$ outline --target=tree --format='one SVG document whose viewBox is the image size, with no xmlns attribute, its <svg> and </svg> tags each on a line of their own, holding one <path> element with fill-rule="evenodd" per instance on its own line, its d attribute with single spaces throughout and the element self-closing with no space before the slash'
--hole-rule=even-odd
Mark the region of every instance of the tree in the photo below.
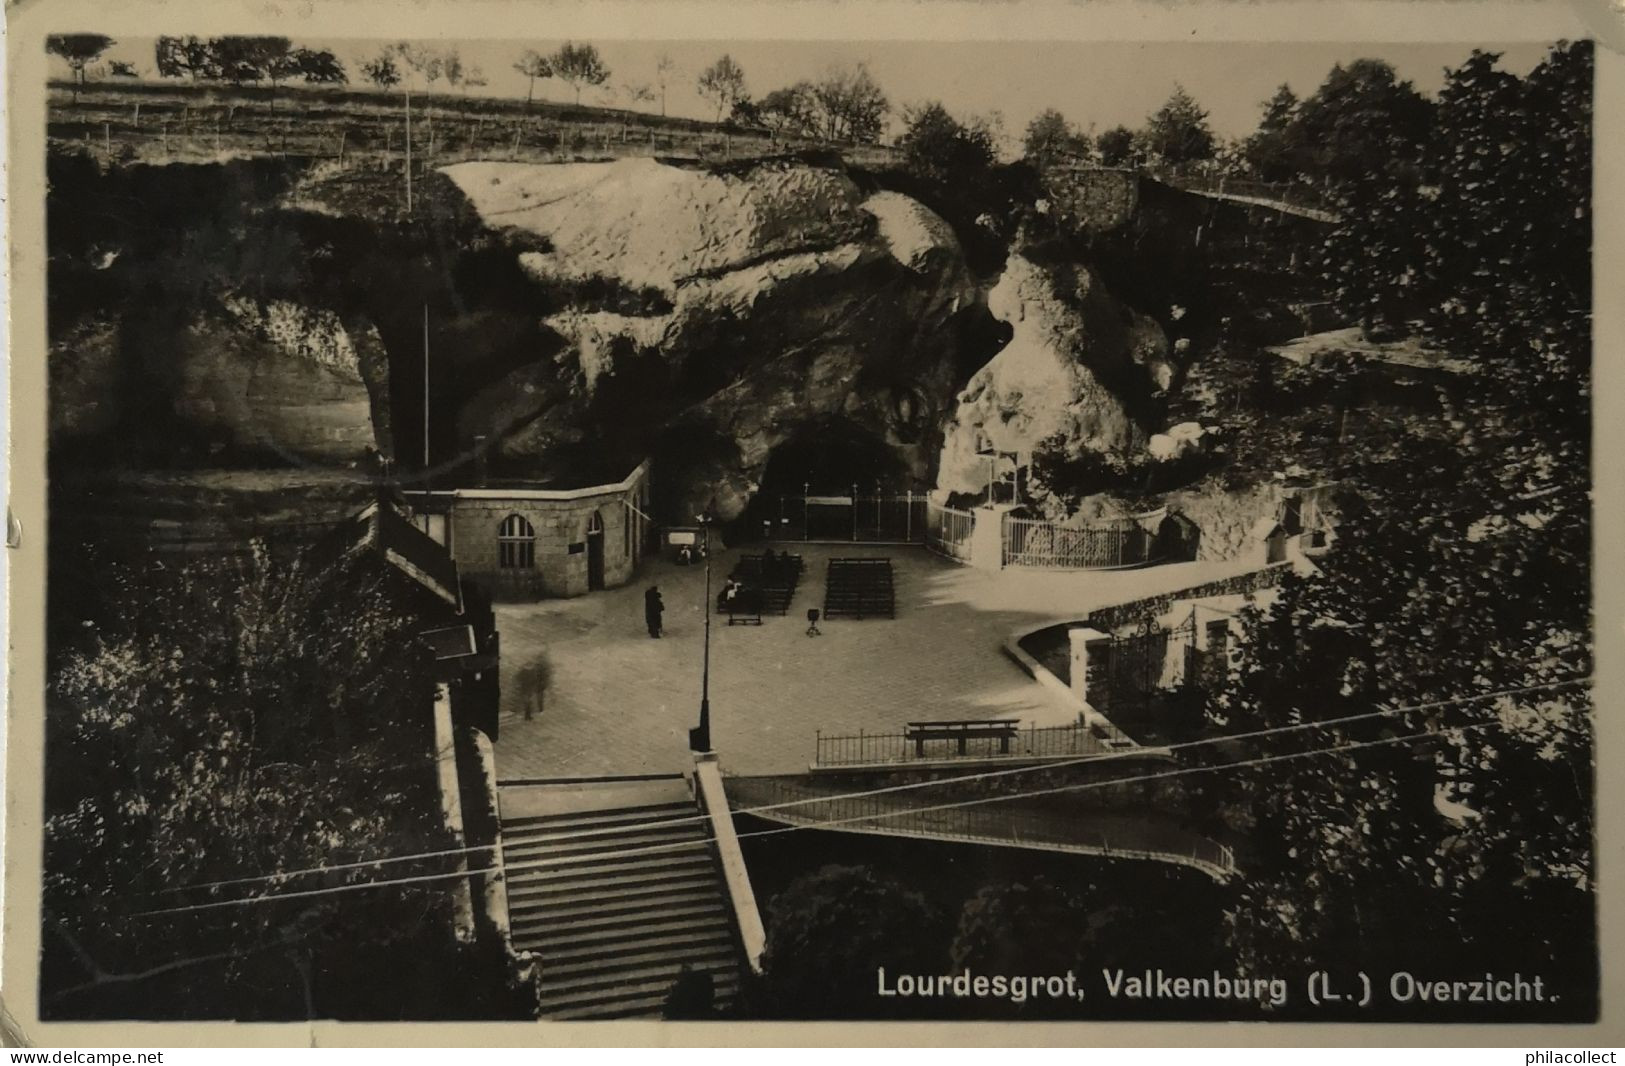
<svg viewBox="0 0 1625 1066">
<path fill-rule="evenodd" d="M 1182 87 L 1176 84 L 1175 90 L 1165 104 L 1151 115 L 1144 132 L 1146 146 L 1153 156 L 1165 164 L 1176 167 L 1213 157 L 1216 146 L 1215 137 L 1207 121 L 1208 115 Z"/>
<path fill-rule="evenodd" d="M 1428 146 L 1401 170 L 1371 159 L 1367 176 L 1344 179 L 1344 213 L 1331 242 L 1333 256 L 1361 260 L 1340 281 L 1340 300 L 1357 283 L 1391 314 L 1400 307 L 1481 367 L 1459 399 L 1462 433 L 1424 420 L 1400 427 L 1396 442 L 1350 459 L 1343 477 L 1353 488 L 1336 544 L 1316 577 L 1287 583 L 1271 610 L 1250 614 L 1232 678 L 1210 705 L 1215 726 L 1241 732 L 1415 705 L 1418 711 L 1316 729 L 1312 739 L 1248 744 L 1248 754 L 1398 739 L 1430 729 L 1438 738 L 1264 767 L 1212 790 L 1252 842 L 1228 925 L 1232 945 L 1247 966 L 1357 959 L 1375 971 L 1425 952 L 1441 975 L 1481 972 L 1486 965 L 1559 975 L 1561 1008 L 1584 1014 L 1595 998 L 1594 753 L 1589 679 L 1592 669 L 1589 341 L 1590 285 L 1575 253 L 1544 254 L 1555 232 L 1586 247 L 1584 234 L 1561 229 L 1589 218 L 1591 46 L 1563 43 L 1523 80 L 1498 70 L 1495 54 L 1476 52 L 1446 76 Z"/>
<path fill-rule="evenodd" d="M 576 44 L 566 41 L 550 58 L 553 75 L 570 84 L 575 92 L 575 101 L 579 106 L 581 90 L 586 87 L 603 85 L 609 78 L 611 72 L 603 62 L 595 46 L 589 43 Z"/>
<path fill-rule="evenodd" d="M 535 83 L 538 78 L 545 79 L 552 77 L 554 73 L 552 65 L 548 59 L 531 50 L 527 50 L 513 68 L 528 79 L 527 108 L 531 106 L 533 100 Z"/>
<path fill-rule="evenodd" d="M 73 96 L 76 102 L 78 90 L 86 83 L 85 68 L 116 42 L 108 36 L 97 34 L 48 35 L 46 42 L 47 52 L 65 59 L 73 74 L 75 86 Z"/>
<path fill-rule="evenodd" d="M 1040 166 L 1046 166 L 1067 158 L 1087 159 L 1091 150 L 1088 137 L 1076 130 L 1060 111 L 1051 108 L 1043 111 L 1028 124 L 1023 141 L 1024 155 Z"/>
<path fill-rule="evenodd" d="M 1062 973 L 1075 968 L 1083 961 L 1089 942 L 1089 913 L 1081 897 L 1040 875 L 1025 883 L 1004 883 L 985 886 L 964 904 L 949 955 L 954 971 L 968 968 L 977 973 L 1015 973 L 1029 968 L 1034 973 Z"/>
<path fill-rule="evenodd" d="M 333 995 L 341 996 L 359 957 L 371 955 L 374 970 L 391 944 L 410 955 L 434 940 L 452 949 L 444 883 L 164 914 L 139 912 L 300 888 L 331 887 L 375 878 L 376 870 L 331 871 L 317 880 L 293 871 L 447 847 L 433 775 L 432 662 L 416 635 L 422 624 L 396 600 L 368 554 L 319 561 L 274 558 L 260 545 L 244 560 L 201 561 L 164 571 L 118 566 L 102 572 L 108 613 L 86 618 L 79 641 L 55 650 L 48 700 L 42 1001 L 55 1013 L 130 1017 L 132 1002 L 149 1012 L 244 1018 L 306 1017 L 309 1010 L 337 1012 L 337 1004 L 311 1003 L 310 969 L 327 971 Z M 390 866 L 390 876 L 446 872 L 444 858 Z M 285 879 L 210 889 L 195 885 L 267 874 Z"/>
<path fill-rule="evenodd" d="M 465 69 L 458 49 L 453 47 L 446 49 L 443 53 L 442 72 L 449 87 L 455 90 L 461 87 L 465 79 Z"/>
<path fill-rule="evenodd" d="M 401 82 L 402 76 L 393 54 L 387 50 L 365 62 L 362 67 L 362 73 L 370 81 L 381 89 L 388 90 Z"/>
<path fill-rule="evenodd" d="M 696 84 L 699 95 L 714 107 L 717 122 L 721 121 L 723 114 L 731 110 L 737 102 L 746 97 L 745 77 L 742 68 L 728 54 L 724 54 L 713 64 L 701 73 Z"/>
<path fill-rule="evenodd" d="M 114 60 L 109 65 L 109 76 L 134 79 L 140 77 L 139 72 L 131 62 Z"/>
<path fill-rule="evenodd" d="M 1340 220 L 1325 244 L 1322 267 L 1337 306 L 1371 331 L 1406 329 L 1415 320 L 1431 338 L 1484 361 L 1486 369 L 1519 377 L 1528 394 L 1567 404 L 1588 386 L 1590 257 L 1575 253 L 1590 242 L 1590 46 L 1563 43 L 1523 80 L 1499 70 L 1493 53 L 1476 52 L 1450 73 L 1429 118 L 1430 138 L 1425 146 L 1393 141 L 1398 160 L 1377 158 L 1339 183 Z M 1353 137 L 1367 139 L 1368 126 L 1352 123 Z"/>
<path fill-rule="evenodd" d="M 238 87 L 245 81 L 256 82 L 269 77 L 273 85 L 291 72 L 291 43 L 287 38 L 268 36 L 229 36 L 213 39 L 210 43 L 221 75 Z"/>
<path fill-rule="evenodd" d="M 979 184 L 995 160 L 992 135 L 984 122 L 976 121 L 966 124 L 959 122 L 938 102 L 930 102 L 905 112 L 905 129 L 898 141 L 908 168 L 923 177 L 939 183 L 956 182 Z"/>
<path fill-rule="evenodd" d="M 630 82 L 622 85 L 621 94 L 626 100 L 630 106 L 635 108 L 637 104 L 651 102 L 655 97 L 655 90 L 646 83 Z"/>
<path fill-rule="evenodd" d="M 850 68 L 833 68 L 819 81 L 813 85 L 813 96 L 825 138 L 829 140 L 844 140 L 855 143 L 874 143 L 879 140 L 890 104 L 864 63 Z"/>
<path fill-rule="evenodd" d="M 437 49 L 402 42 L 396 46 L 396 51 L 406 67 L 420 79 L 426 92 L 431 91 L 434 85 L 444 74 L 446 54 Z"/>
<path fill-rule="evenodd" d="M 1592 782 L 1590 708 L 1584 687 L 1517 694 L 1339 726 L 1245 747 L 1248 756 L 1385 741 L 1428 730 L 1445 731 L 1439 738 L 1298 760 L 1224 777 L 1219 793 L 1247 831 L 1246 874 L 1228 913 L 1231 944 L 1244 966 L 1321 965 L 1338 958 L 1377 971 L 1424 953 L 1441 974 L 1466 975 L 1491 964 L 1558 975 L 1583 1011 L 1593 930 L 1590 899 Z M 1477 441 L 1419 440 L 1371 463 L 1356 479 L 1364 502 L 1316 578 L 1287 584 L 1271 611 L 1248 619 L 1235 677 L 1215 702 L 1215 721 L 1229 732 L 1269 728 L 1545 684 L 1590 674 L 1588 487 L 1573 447 L 1552 438 L 1521 404 L 1476 409 Z"/>
<path fill-rule="evenodd" d="M 768 908 L 768 940 L 764 951 L 761 1014 L 783 1017 L 870 1017 L 876 1013 L 875 985 L 878 966 L 890 973 L 940 973 L 943 962 L 939 920 L 921 896 L 881 877 L 870 868 L 831 865 L 796 880 L 772 900 Z"/>
<path fill-rule="evenodd" d="M 1102 165 L 1110 167 L 1121 167 L 1130 165 L 1135 161 L 1136 149 L 1136 139 L 1133 131 L 1124 126 L 1120 125 L 1101 133 L 1096 143 Z"/>
<path fill-rule="evenodd" d="M 1242 156 L 1250 169 L 1264 182 L 1278 182 L 1290 180 L 1295 174 L 1289 132 L 1297 114 L 1298 98 L 1289 86 L 1282 83 L 1271 98 L 1262 104 L 1263 114 L 1259 127 L 1242 145 Z"/>
<path fill-rule="evenodd" d="M 1412 166 L 1431 125 L 1431 107 L 1409 82 L 1400 80 L 1391 66 L 1380 60 L 1360 59 L 1348 65 L 1336 64 L 1320 87 L 1298 106 L 1286 133 L 1287 148 L 1295 170 L 1312 178 L 1337 183 L 1356 181 L 1370 174 L 1374 167 L 1390 175 Z"/>
<path fill-rule="evenodd" d="M 217 60 L 210 41 L 194 36 L 181 37 L 159 36 L 155 44 L 155 65 L 160 77 L 186 77 L 194 84 L 200 75 L 206 79 L 220 76 Z"/>
<path fill-rule="evenodd" d="M 810 82 L 802 81 L 791 86 L 771 91 L 756 104 L 757 118 L 776 134 L 815 137 L 819 134 L 819 120 L 814 88 Z"/>
<path fill-rule="evenodd" d="M 662 52 L 656 57 L 655 70 L 655 80 L 659 90 L 661 105 L 661 116 L 666 117 L 668 83 L 676 76 L 677 66 L 669 53 Z"/>
<path fill-rule="evenodd" d="M 336 84 L 345 83 L 349 80 L 344 66 L 331 51 L 321 50 L 299 49 L 294 56 L 295 69 L 305 82 L 315 84 Z"/>
</svg>

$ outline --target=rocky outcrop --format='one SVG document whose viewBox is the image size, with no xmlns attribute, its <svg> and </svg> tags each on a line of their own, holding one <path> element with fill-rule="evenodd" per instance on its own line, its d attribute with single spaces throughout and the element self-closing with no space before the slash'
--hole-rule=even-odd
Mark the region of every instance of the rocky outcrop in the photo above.
<svg viewBox="0 0 1625 1066">
<path fill-rule="evenodd" d="M 1146 430 L 1131 413 L 1136 401 L 1151 393 L 1169 371 L 1168 342 L 1157 323 L 1116 301 L 1087 270 L 1080 267 L 1060 280 L 1023 257 L 1011 256 L 1004 274 L 987 298 L 989 312 L 1012 327 L 1012 340 L 961 391 L 943 443 L 937 485 L 947 492 L 978 492 L 988 480 L 987 449 L 1027 456 L 1041 443 L 1056 438 L 1072 455 L 1087 450 L 1109 453 L 1135 452 L 1146 444 Z"/>
<path fill-rule="evenodd" d="M 921 477 L 929 476 L 954 390 L 967 318 L 984 313 L 951 228 L 921 204 L 896 193 L 866 194 L 841 171 L 792 162 L 765 162 L 733 174 L 687 169 L 642 159 L 602 164 L 546 165 L 468 162 L 445 170 L 490 228 L 516 228 L 546 249 L 517 253 L 540 291 L 567 294 L 567 306 L 544 317 L 559 346 L 479 389 L 460 410 L 458 435 L 490 434 L 509 463 L 536 463 L 571 447 L 643 437 L 651 450 L 684 449 L 664 482 L 673 511 L 690 513 L 714 499 L 724 519 L 736 516 L 754 492 L 775 448 L 833 418 L 852 422 L 886 443 Z"/>
<path fill-rule="evenodd" d="M 216 455 L 280 457 L 289 464 L 348 465 L 389 446 L 388 357 L 375 330 L 365 325 L 346 326 L 335 312 L 284 301 L 258 302 L 226 292 L 208 309 L 155 308 L 150 318 L 136 310 L 121 320 L 90 316 L 54 340 L 50 356 L 52 436 L 58 442 L 115 436 L 139 424 L 144 433 L 172 433 L 172 446 L 199 445 Z"/>
<path fill-rule="evenodd" d="M 387 402 L 375 403 L 374 390 L 387 388 L 381 376 L 382 349 L 375 332 L 368 330 L 352 335 L 333 312 L 280 301 L 261 304 L 230 295 L 223 300 L 224 316 L 200 315 L 176 339 L 171 368 L 175 413 L 207 435 L 237 448 L 281 455 L 292 462 L 345 463 L 359 460 L 381 443 L 373 421 L 373 411 L 387 412 Z M 362 369 L 370 363 L 379 379 L 371 390 Z"/>
</svg>

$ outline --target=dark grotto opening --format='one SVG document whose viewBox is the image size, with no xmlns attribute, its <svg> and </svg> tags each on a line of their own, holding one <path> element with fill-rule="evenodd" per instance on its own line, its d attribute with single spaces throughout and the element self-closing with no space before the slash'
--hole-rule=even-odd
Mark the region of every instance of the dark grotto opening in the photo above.
<svg viewBox="0 0 1625 1066">
<path fill-rule="evenodd" d="M 851 508 L 834 504 L 807 506 L 805 497 L 842 498 L 888 496 L 909 491 L 924 493 L 929 486 L 912 475 L 910 465 L 892 444 L 859 423 L 838 416 L 810 422 L 773 449 L 758 486 L 744 512 L 724 529 L 730 543 L 761 538 L 768 531 L 781 538 L 791 529 L 794 535 L 814 539 L 847 539 L 852 536 L 854 515 Z"/>
</svg>

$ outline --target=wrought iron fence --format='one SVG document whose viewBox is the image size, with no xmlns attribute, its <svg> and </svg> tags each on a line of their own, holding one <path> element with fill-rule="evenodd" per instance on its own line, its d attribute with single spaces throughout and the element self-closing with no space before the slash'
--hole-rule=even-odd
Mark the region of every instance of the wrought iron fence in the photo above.
<svg viewBox="0 0 1625 1066">
<path fill-rule="evenodd" d="M 1096 821 L 1072 811 L 1043 811 L 1011 805 L 1016 798 L 989 798 L 971 805 L 950 806 L 964 800 L 904 798 L 896 794 L 830 794 L 801 783 L 780 778 L 726 778 L 726 789 L 736 813 L 746 813 L 787 824 L 843 831 L 948 839 L 1081 852 L 1109 857 L 1163 861 L 1196 868 L 1218 879 L 1237 871 L 1231 848 L 1193 832 L 1170 829 L 1168 825 L 1149 818 L 1103 816 Z"/>
<path fill-rule="evenodd" d="M 1096 755 L 1135 746 L 1125 733 L 1108 723 L 1051 727 L 1030 727 L 1013 731 L 1006 740 L 997 736 L 974 736 L 934 735 L 924 738 L 905 732 L 885 732 L 832 735 L 817 734 L 815 765 L 819 767 L 902 764 L 949 759 L 1022 759 Z"/>
<path fill-rule="evenodd" d="M 1140 565 L 1155 561 L 1156 538 L 1134 519 L 1120 519 L 1107 526 L 1068 527 L 1041 520 L 1015 518 L 1006 516 L 1002 532 L 1004 565 L 1047 569 L 1099 569 Z"/>
<path fill-rule="evenodd" d="M 925 543 L 930 548 L 942 554 L 963 562 L 969 560 L 971 541 L 975 525 L 975 517 L 972 512 L 939 505 L 931 501 L 927 506 Z"/>
<path fill-rule="evenodd" d="M 926 496 L 910 492 L 897 494 L 861 494 L 853 493 L 836 495 L 783 495 L 779 496 L 777 521 L 771 535 L 784 540 L 890 543 L 924 543 L 927 538 L 928 512 Z"/>
</svg>

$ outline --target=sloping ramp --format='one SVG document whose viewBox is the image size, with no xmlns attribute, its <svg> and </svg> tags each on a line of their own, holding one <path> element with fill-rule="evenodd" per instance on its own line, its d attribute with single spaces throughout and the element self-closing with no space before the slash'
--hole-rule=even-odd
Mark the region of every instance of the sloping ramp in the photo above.
<svg viewBox="0 0 1625 1066">
<path fill-rule="evenodd" d="M 1227 847 L 1181 826 L 1176 819 L 1164 815 L 1111 812 L 1061 812 L 1030 800 L 1016 799 L 954 807 L 947 805 L 985 797 L 971 792 L 938 788 L 866 796 L 806 777 L 726 777 L 728 799 L 735 815 L 744 814 L 785 825 L 828 830 L 1092 855 L 1107 858 L 1163 862 L 1195 869 L 1219 881 L 1237 872 L 1233 852 Z"/>
</svg>

